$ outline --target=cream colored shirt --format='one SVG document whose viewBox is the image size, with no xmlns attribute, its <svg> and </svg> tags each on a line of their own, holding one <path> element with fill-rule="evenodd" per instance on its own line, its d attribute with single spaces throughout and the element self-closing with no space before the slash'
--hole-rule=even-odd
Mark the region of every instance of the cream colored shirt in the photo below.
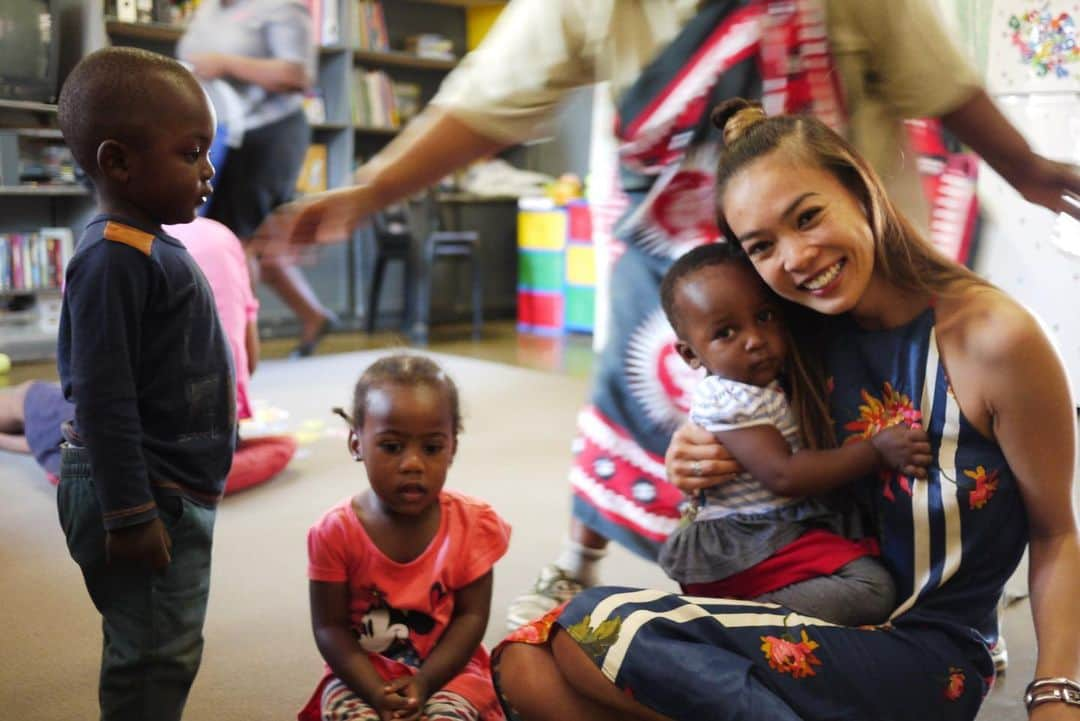
<svg viewBox="0 0 1080 721">
<path fill-rule="evenodd" d="M 511 0 L 482 44 L 445 80 L 433 103 L 446 109 L 481 134 L 511 143 L 546 134 L 560 102 L 567 89 L 608 80 L 615 98 L 637 79 L 640 72 L 676 35 L 697 10 L 698 0 Z M 953 46 L 927 0 L 824 0 L 831 51 L 842 80 L 847 108 L 850 139 L 882 177 L 893 201 L 924 228 L 927 222 L 926 203 L 920 187 L 913 154 L 908 152 L 901 121 L 906 118 L 939 116 L 960 106 L 980 87 L 975 72 Z"/>
</svg>

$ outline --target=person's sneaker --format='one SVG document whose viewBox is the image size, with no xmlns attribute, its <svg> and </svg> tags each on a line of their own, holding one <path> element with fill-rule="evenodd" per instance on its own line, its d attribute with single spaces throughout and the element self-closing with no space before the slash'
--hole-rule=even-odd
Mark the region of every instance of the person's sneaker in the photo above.
<svg viewBox="0 0 1080 721">
<path fill-rule="evenodd" d="M 532 591 L 521 595 L 514 599 L 509 606 L 507 614 L 507 627 L 512 631 L 540 617 L 561 603 L 571 599 L 584 589 L 583 584 L 568 575 L 564 570 L 553 564 L 549 564 L 541 569 Z"/>
<path fill-rule="evenodd" d="M 995 643 L 990 646 L 989 650 L 994 666 L 996 673 L 1002 673 L 1007 670 L 1008 662 L 1008 653 L 1004 635 L 999 635 Z"/>
</svg>

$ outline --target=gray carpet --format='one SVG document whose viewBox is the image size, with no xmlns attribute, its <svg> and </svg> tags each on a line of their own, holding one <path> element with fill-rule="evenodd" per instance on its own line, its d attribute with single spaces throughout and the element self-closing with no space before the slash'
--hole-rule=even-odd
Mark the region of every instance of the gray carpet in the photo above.
<svg viewBox="0 0 1080 721">
<path fill-rule="evenodd" d="M 225 499 L 218 516 L 204 660 L 184 717 L 191 721 L 292 720 L 320 676 L 321 663 L 310 634 L 307 605 L 305 534 L 310 524 L 329 506 L 365 486 L 363 468 L 348 456 L 340 423 L 328 413 L 332 405 L 348 405 L 356 377 L 380 352 L 318 357 L 300 362 L 265 362 L 256 375 L 253 396 L 289 410 L 288 426 L 308 439 L 289 469 L 271 483 Z M 514 527 L 510 551 L 496 567 L 492 618 L 487 635 L 489 645 L 502 637 L 504 611 L 510 599 L 531 583 L 538 567 L 552 559 L 566 531 L 569 501 L 566 480 L 574 417 L 586 393 L 585 381 L 458 357 L 435 356 L 457 380 L 462 391 L 466 427 L 448 485 L 487 499 Z M 77 569 L 68 556 L 56 518 L 54 489 L 45 481 L 30 458 L 0 453 L 0 584 L 5 593 L 0 616 L 0 718 L 49 721 L 96 719 L 96 678 L 100 653 L 100 626 Z M 980 721 L 1024 718 L 1018 697 L 1033 668 L 1033 639 L 1026 601 L 1009 610 L 1008 625 L 1013 667 L 980 715 Z M 603 568 L 604 581 L 633 586 L 671 587 L 661 571 L 615 547 Z"/>
</svg>

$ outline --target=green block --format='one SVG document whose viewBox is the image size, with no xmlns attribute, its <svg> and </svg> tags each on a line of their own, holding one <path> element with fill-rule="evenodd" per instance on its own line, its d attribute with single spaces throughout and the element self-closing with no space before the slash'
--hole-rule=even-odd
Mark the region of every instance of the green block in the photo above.
<svg viewBox="0 0 1080 721">
<path fill-rule="evenodd" d="M 593 287 L 579 287 L 569 286 L 565 289 L 564 326 L 569 329 L 583 331 L 592 331 L 594 325 L 595 291 Z"/>
<path fill-rule="evenodd" d="M 518 288 L 533 290 L 561 291 L 563 284 L 563 254 L 558 252 L 526 251 L 521 249 L 518 254 Z"/>
</svg>

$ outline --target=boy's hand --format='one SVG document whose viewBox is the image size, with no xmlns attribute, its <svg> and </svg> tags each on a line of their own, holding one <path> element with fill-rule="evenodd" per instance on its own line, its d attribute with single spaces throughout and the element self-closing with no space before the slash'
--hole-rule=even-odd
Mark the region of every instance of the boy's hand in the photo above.
<svg viewBox="0 0 1080 721">
<path fill-rule="evenodd" d="M 160 518 L 155 518 L 150 521 L 132 526 L 106 531 L 106 556 L 109 564 L 126 564 L 146 566 L 157 572 L 167 567 L 171 560 L 171 539 Z"/>
<path fill-rule="evenodd" d="M 423 709 L 428 697 L 426 685 L 421 677 L 415 675 L 399 677 L 388 682 L 384 687 L 384 702 L 380 711 L 383 721 L 421 721 L 425 718 L 423 714 Z"/>
<path fill-rule="evenodd" d="M 921 427 L 909 427 L 903 423 L 882 430 L 870 438 L 870 442 L 878 452 L 887 466 L 908 476 L 918 478 L 926 478 L 926 468 L 931 462 L 929 437 Z"/>
</svg>

